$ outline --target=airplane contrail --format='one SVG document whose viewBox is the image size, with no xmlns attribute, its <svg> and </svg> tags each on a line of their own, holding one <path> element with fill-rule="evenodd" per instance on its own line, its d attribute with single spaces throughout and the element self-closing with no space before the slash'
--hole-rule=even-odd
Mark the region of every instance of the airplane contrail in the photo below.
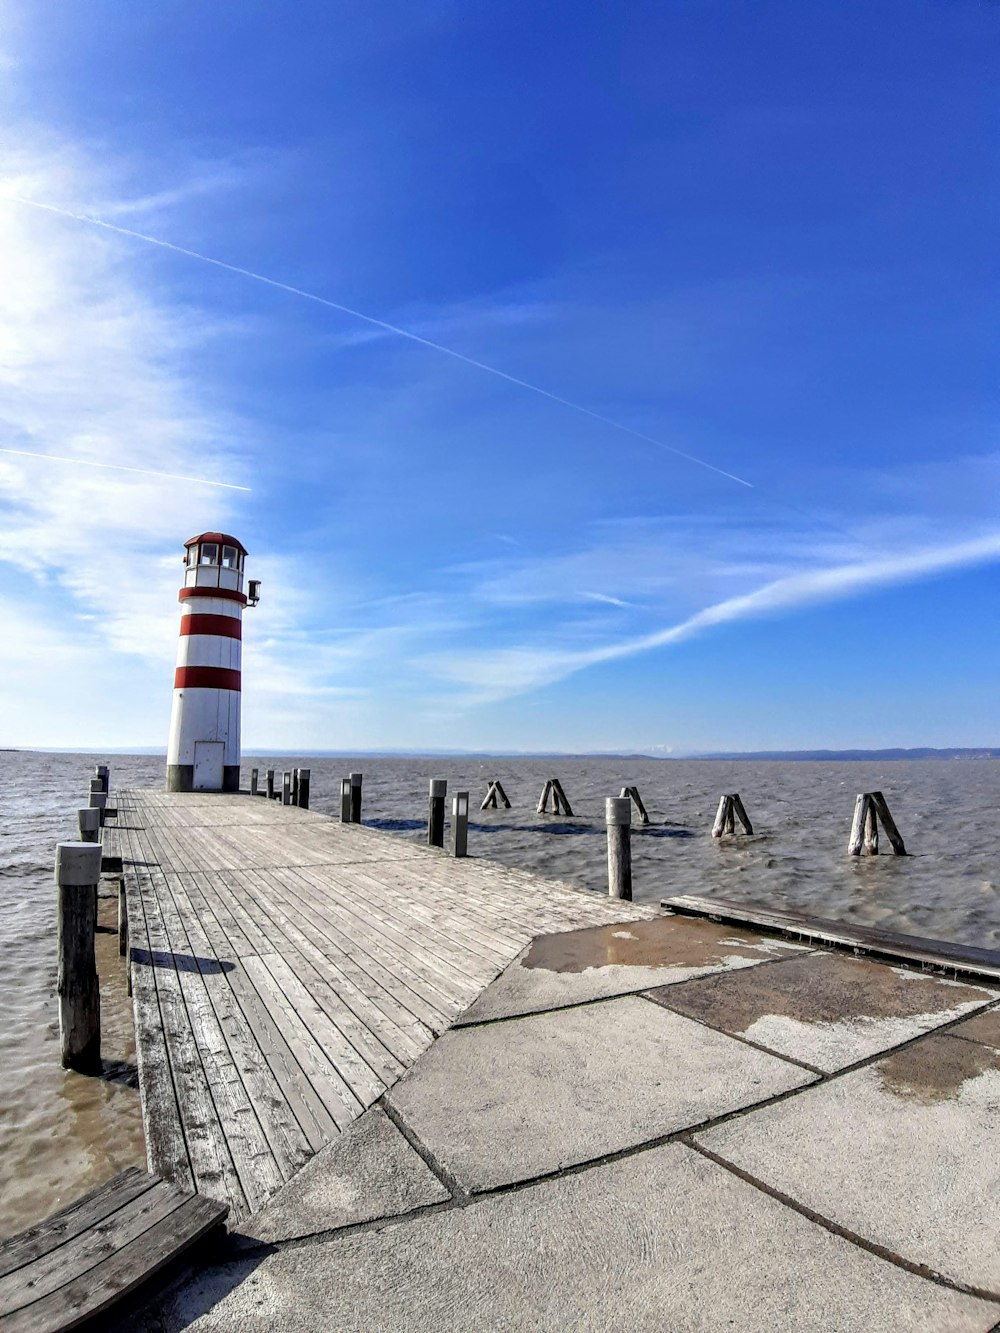
<svg viewBox="0 0 1000 1333">
<path fill-rule="evenodd" d="M 98 468 L 134 473 L 141 475 L 246 492 L 252 491 L 250 487 L 203 478 L 152 470 L 124 465 L 101 462 L 78 457 L 60 456 L 39 452 L 0 447 L 0 454 L 20 456 Z"/>
<path fill-rule="evenodd" d="M 77 213 L 61 207 L 15 194 L 2 196 L 11 201 L 135 239 L 207 264 L 324 306 L 410 341 L 453 358 L 463 363 L 551 401 L 750 489 L 755 489 L 754 484 L 703 459 L 557 394 L 411 331 L 316 294 L 267 276 L 150 235 L 86 214 Z"/>
</svg>

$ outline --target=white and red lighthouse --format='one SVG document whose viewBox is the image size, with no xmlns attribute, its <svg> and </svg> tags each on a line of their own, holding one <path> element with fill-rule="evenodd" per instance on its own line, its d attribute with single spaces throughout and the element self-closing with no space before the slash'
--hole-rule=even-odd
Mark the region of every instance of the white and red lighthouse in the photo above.
<svg viewBox="0 0 1000 1333">
<path fill-rule="evenodd" d="M 239 791 L 240 768 L 240 729 L 242 613 L 245 606 L 258 604 L 259 581 L 249 583 L 249 598 L 243 589 L 246 549 L 233 536 L 208 531 L 185 542 L 185 581 L 179 593 L 182 611 L 167 757 L 167 790 Z"/>
</svg>

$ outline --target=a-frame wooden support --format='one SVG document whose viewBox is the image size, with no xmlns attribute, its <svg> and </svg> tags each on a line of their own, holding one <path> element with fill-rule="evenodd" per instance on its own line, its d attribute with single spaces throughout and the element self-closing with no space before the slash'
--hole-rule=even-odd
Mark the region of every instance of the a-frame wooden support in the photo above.
<svg viewBox="0 0 1000 1333">
<path fill-rule="evenodd" d="M 498 809 L 498 801 L 502 801 L 504 808 L 511 809 L 511 803 L 507 797 L 501 782 L 497 780 L 490 780 L 486 796 L 481 806 L 481 811 L 489 808 Z"/>
<path fill-rule="evenodd" d="M 725 834 L 735 834 L 735 820 L 738 818 L 746 834 L 753 835 L 753 828 L 739 794 L 735 793 L 721 796 L 720 802 L 712 832 L 712 836 L 718 838 Z"/>
<path fill-rule="evenodd" d="M 621 788 L 620 798 L 630 797 L 639 816 L 639 822 L 643 825 L 649 825 L 650 821 L 637 787 L 633 786 L 626 786 Z"/>
<path fill-rule="evenodd" d="M 540 797 L 536 813 L 540 814 L 547 813 L 547 804 L 551 794 L 554 814 L 562 814 L 572 817 L 573 812 L 558 779 L 551 779 L 546 781 Z"/>
<path fill-rule="evenodd" d="M 895 854 L 906 855 L 905 847 L 882 793 L 878 791 L 857 794 L 848 851 L 849 855 L 860 855 L 863 847 L 867 855 L 877 855 L 879 850 L 878 822 L 881 822 Z"/>
</svg>

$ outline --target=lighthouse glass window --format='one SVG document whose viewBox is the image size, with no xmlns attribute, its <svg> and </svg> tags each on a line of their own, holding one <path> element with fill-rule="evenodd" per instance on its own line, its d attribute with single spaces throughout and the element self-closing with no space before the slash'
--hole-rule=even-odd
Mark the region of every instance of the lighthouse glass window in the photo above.
<svg viewBox="0 0 1000 1333">
<path fill-rule="evenodd" d="M 215 543 L 202 543 L 201 548 L 200 563 L 203 565 L 214 565 L 218 564 L 218 545 Z"/>
<path fill-rule="evenodd" d="M 223 545 L 222 567 L 228 569 L 236 569 L 238 565 L 238 554 L 236 548 L 230 545 Z"/>
</svg>

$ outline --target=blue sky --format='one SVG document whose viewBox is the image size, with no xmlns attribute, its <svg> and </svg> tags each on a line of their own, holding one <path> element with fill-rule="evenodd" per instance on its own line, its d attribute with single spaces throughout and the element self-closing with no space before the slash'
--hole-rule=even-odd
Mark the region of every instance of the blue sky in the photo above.
<svg viewBox="0 0 1000 1333">
<path fill-rule="evenodd" d="M 244 747 L 693 750 L 1000 743 L 997 688 L 1000 458 L 996 435 L 996 69 L 1000 6 L 976 0 L 678 0 L 658 4 L 278 3 L 137 5 L 84 0 L 0 5 L 0 266 L 0 595 L 2 744 L 165 744 L 176 636 L 181 543 L 196 530 L 224 527 L 244 540 L 265 595 L 245 623 Z M 420 342 L 305 297 L 67 214 L 163 240 L 411 332 Z"/>
</svg>

